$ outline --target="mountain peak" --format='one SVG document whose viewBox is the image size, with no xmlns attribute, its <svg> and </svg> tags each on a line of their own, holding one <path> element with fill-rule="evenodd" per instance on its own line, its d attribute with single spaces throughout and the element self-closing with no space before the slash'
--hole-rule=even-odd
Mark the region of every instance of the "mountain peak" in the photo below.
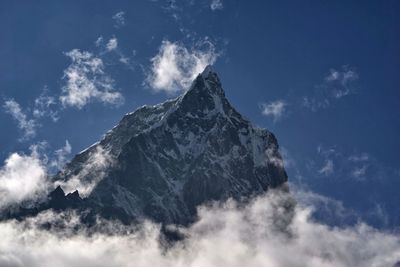
<svg viewBox="0 0 400 267">
<path fill-rule="evenodd" d="M 199 76 L 201 76 L 206 82 L 211 83 L 218 86 L 219 87 L 221 87 L 221 83 L 217 74 L 214 70 L 212 66 L 211 65 L 207 65 L 203 71 Z"/>
<path fill-rule="evenodd" d="M 98 214 L 128 222 L 142 218 L 149 218 L 162 223 L 186 224 L 192 222 L 196 215 L 196 207 L 214 200 L 241 199 L 262 193 L 270 188 L 280 187 L 286 183 L 287 178 L 278 149 L 278 144 L 273 134 L 266 130 L 258 130 L 232 106 L 226 97 L 218 76 L 211 66 L 207 66 L 196 78 L 188 91 L 178 98 L 153 106 L 146 106 L 126 115 L 117 126 L 110 130 L 102 140 L 75 157 L 54 179 L 64 181 L 81 177 L 82 183 L 91 184 L 96 176 L 96 183 L 93 189 L 85 199 L 81 199 L 77 191 L 66 196 L 60 187 L 56 189 L 48 206 L 58 208 L 78 208 L 82 210 L 90 209 L 94 217 Z M 107 159 L 105 164 L 94 164 L 100 156 Z"/>
<path fill-rule="evenodd" d="M 201 74 L 202 77 L 204 78 L 208 77 L 211 73 L 215 73 L 214 69 L 213 69 L 212 65 L 207 65 Z"/>
<path fill-rule="evenodd" d="M 225 96 L 225 93 L 223 89 L 217 74 L 209 64 L 203 72 L 199 74 L 193 82 L 190 88 L 182 97 L 180 103 L 180 107 L 193 115 L 195 114 L 201 117 L 207 117 L 218 112 L 224 112 L 230 109 L 230 105 Z"/>
</svg>

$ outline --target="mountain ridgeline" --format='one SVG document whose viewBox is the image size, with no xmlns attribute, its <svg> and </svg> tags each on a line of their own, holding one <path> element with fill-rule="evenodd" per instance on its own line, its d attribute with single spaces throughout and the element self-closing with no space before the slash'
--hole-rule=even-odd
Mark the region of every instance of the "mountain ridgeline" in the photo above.
<svg viewBox="0 0 400 267">
<path fill-rule="evenodd" d="M 193 82 L 189 90 L 177 98 L 154 106 L 144 106 L 124 116 L 117 126 L 105 134 L 103 139 L 75 156 L 54 178 L 61 186 L 51 193 L 48 201 L 35 210 L 52 208 L 60 210 L 69 209 L 88 210 L 92 213 L 108 218 L 118 219 L 127 223 L 145 218 L 167 224 L 188 224 L 194 220 L 197 206 L 216 200 L 224 200 L 231 198 L 242 200 L 261 194 L 270 188 L 284 187 L 287 179 L 275 136 L 267 130 L 254 127 L 250 122 L 234 109 L 226 98 L 217 74 L 208 66 Z M 80 191 L 64 195 L 75 190 Z"/>
</svg>

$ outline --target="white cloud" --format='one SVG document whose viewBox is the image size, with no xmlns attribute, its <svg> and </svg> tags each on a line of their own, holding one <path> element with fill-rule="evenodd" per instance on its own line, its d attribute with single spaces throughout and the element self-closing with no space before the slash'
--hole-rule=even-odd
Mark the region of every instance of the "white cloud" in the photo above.
<svg viewBox="0 0 400 267">
<path fill-rule="evenodd" d="M 108 51 L 111 51 L 116 49 L 118 45 L 118 41 L 117 38 L 114 37 L 110 39 L 107 44 L 106 47 Z"/>
<path fill-rule="evenodd" d="M 66 157 L 71 154 L 72 148 L 68 140 L 66 140 L 65 143 L 65 145 L 61 148 L 55 151 L 54 153 L 56 157 L 55 159 L 50 162 L 49 167 L 54 168 L 58 170 L 61 170 L 67 161 L 68 158 Z"/>
<path fill-rule="evenodd" d="M 331 159 L 327 159 L 325 162 L 325 163 L 322 167 L 318 172 L 321 174 L 325 175 L 326 176 L 331 175 L 334 171 L 334 165 L 332 160 Z"/>
<path fill-rule="evenodd" d="M 48 187 L 46 176 L 46 170 L 38 156 L 37 152 L 33 149 L 31 155 L 27 155 L 16 153 L 11 154 L 5 161 L 4 165 L 0 170 L 0 209 L 4 208 L 4 207 L 20 203 L 26 201 L 35 201 L 40 199 L 46 191 Z M 0 253 L 0 259 L 1 257 L 1 251 Z"/>
<path fill-rule="evenodd" d="M 101 36 L 99 37 L 98 38 L 95 42 L 95 45 L 98 47 L 102 45 L 104 40 L 105 39 Z"/>
<path fill-rule="evenodd" d="M 355 89 L 353 83 L 358 80 L 359 76 L 357 72 L 353 69 L 348 66 L 343 66 L 341 70 L 331 69 L 329 74 L 325 77 L 322 83 L 316 86 L 315 91 L 313 95 L 303 97 L 303 106 L 315 111 L 320 109 L 329 107 L 333 102 L 338 100 L 353 93 L 354 93 Z"/>
<path fill-rule="evenodd" d="M 163 41 L 156 56 L 151 59 L 152 63 L 151 71 L 148 75 L 146 80 L 151 87 L 156 91 L 164 91 L 168 93 L 175 93 L 179 91 L 186 90 L 197 75 L 202 72 L 207 65 L 212 65 L 217 59 L 218 55 L 213 44 L 208 41 L 203 41 L 199 46 L 205 47 L 203 49 L 194 47 L 194 48 L 189 49 L 178 43 L 174 43 L 169 41 Z"/>
<path fill-rule="evenodd" d="M 103 179 L 105 175 L 107 170 L 114 162 L 111 156 L 108 151 L 103 148 L 103 147 L 99 145 L 93 150 L 95 151 L 90 152 L 88 160 L 85 163 L 85 165 L 81 171 L 77 174 L 71 177 L 66 181 L 56 181 L 55 186 L 60 185 L 65 192 L 68 193 L 78 190 L 80 195 L 84 197 L 88 196 L 97 184 Z"/>
<path fill-rule="evenodd" d="M 370 156 L 366 153 L 360 153 L 362 154 L 358 154 L 350 155 L 348 158 L 349 160 L 353 162 L 363 162 L 368 161 L 370 160 Z"/>
<path fill-rule="evenodd" d="M 92 53 L 84 51 L 82 53 L 79 49 L 75 49 L 65 54 L 73 61 L 64 72 L 64 78 L 66 82 L 62 89 L 63 93 L 60 97 L 60 100 L 64 106 L 72 106 L 80 109 L 93 100 L 96 100 L 106 104 L 120 105 L 123 101 L 123 96 L 114 89 L 114 80 L 109 77 L 104 71 L 104 65 L 102 59 L 93 55 Z"/>
<path fill-rule="evenodd" d="M 36 134 L 36 129 L 38 125 L 37 125 L 36 121 L 32 119 L 28 119 L 28 117 L 22 110 L 20 106 L 15 100 L 11 99 L 6 101 L 5 102 L 3 106 L 6 112 L 10 114 L 17 122 L 18 123 L 18 127 L 22 132 L 23 130 L 23 136 L 20 140 L 26 140 L 31 138 L 35 136 Z"/>
<path fill-rule="evenodd" d="M 283 115 L 285 113 L 286 107 L 287 105 L 285 101 L 281 100 L 276 100 L 278 101 L 274 101 L 267 103 L 263 103 L 261 106 L 262 110 L 262 114 L 266 116 L 272 117 L 274 121 L 276 121 L 280 119 Z"/>
<path fill-rule="evenodd" d="M 58 112 L 58 106 L 55 98 L 52 96 L 47 95 L 47 88 L 45 88 L 41 95 L 35 99 L 35 101 L 33 111 L 33 116 L 37 119 L 39 119 L 45 117 L 50 117 L 53 121 L 54 122 L 58 121 L 59 117 Z"/>
<path fill-rule="evenodd" d="M 212 11 L 218 10 L 222 10 L 223 9 L 223 5 L 222 0 L 212 0 L 211 3 L 210 7 Z"/>
<path fill-rule="evenodd" d="M 114 21 L 115 22 L 114 27 L 116 28 L 120 28 L 126 24 L 125 16 L 125 12 L 121 11 L 112 16 L 112 18 Z"/>
<path fill-rule="evenodd" d="M 267 161 L 272 164 L 276 166 L 276 167 L 283 168 L 284 166 L 284 162 L 282 158 L 278 153 L 277 149 L 272 147 L 271 147 L 266 150 Z"/>
<path fill-rule="evenodd" d="M 282 196 L 269 194 L 255 199 L 246 205 L 239 205 L 233 201 L 207 207 L 202 207 L 199 212 L 199 220 L 191 226 L 179 230 L 187 236 L 184 241 L 175 243 L 169 246 L 159 241 L 159 226 L 146 222 L 139 227 L 126 227 L 115 224 L 104 224 L 110 234 L 102 233 L 89 234 L 83 229 L 75 233 L 71 231 L 79 222 L 74 215 L 45 213 L 22 222 L 12 221 L 0 223 L 0 266 L 39 267 L 90 266 L 148 267 L 152 266 L 167 267 L 178 266 L 206 267 L 225 266 L 237 267 L 248 266 L 290 267 L 306 266 L 311 267 L 342 267 L 365 266 L 385 267 L 392 266 L 400 260 L 400 239 L 398 235 L 381 232 L 362 224 L 345 228 L 329 227 L 310 220 L 311 208 L 297 206 L 291 215 L 281 205 L 289 201 Z M 51 231 L 38 227 L 48 220 L 53 221 L 61 221 L 68 227 Z M 286 231 L 281 232 L 281 228 L 287 225 Z"/>
<path fill-rule="evenodd" d="M 365 176 L 366 174 L 366 173 L 368 166 L 366 165 L 364 165 L 360 167 L 355 167 L 352 172 L 353 173 L 351 173 L 353 177 L 357 178 L 361 178 Z"/>
</svg>

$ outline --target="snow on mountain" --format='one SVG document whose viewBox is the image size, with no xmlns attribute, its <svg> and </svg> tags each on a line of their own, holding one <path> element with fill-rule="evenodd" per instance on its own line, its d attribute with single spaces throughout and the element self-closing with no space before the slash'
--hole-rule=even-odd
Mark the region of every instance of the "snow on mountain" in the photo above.
<svg viewBox="0 0 400 267">
<path fill-rule="evenodd" d="M 144 106 L 131 113 L 125 115 L 117 126 L 107 132 L 102 140 L 75 156 L 55 178 L 67 194 L 79 188 L 72 188 L 74 184 L 82 186 L 85 190 L 84 208 L 90 207 L 96 212 L 106 217 L 117 218 L 127 222 L 144 218 L 149 218 L 159 222 L 185 224 L 190 223 L 195 218 L 197 206 L 214 200 L 224 200 L 230 197 L 240 199 L 259 194 L 270 188 L 275 188 L 285 184 L 287 178 L 278 149 L 278 143 L 273 134 L 267 130 L 256 128 L 230 105 L 226 98 L 219 79 L 211 66 L 207 66 L 203 73 L 199 74 L 187 92 L 175 99 L 153 106 Z"/>
</svg>

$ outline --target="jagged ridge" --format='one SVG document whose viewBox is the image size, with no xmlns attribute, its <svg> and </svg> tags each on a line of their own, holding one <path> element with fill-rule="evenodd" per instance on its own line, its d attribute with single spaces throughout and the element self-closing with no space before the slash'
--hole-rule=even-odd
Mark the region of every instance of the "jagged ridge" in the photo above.
<svg viewBox="0 0 400 267">
<path fill-rule="evenodd" d="M 270 188 L 280 187 L 288 180 L 283 166 L 276 139 L 273 134 L 264 129 L 254 128 L 250 122 L 234 109 L 226 98 L 217 74 L 208 66 L 203 73 L 198 75 L 188 91 L 180 97 L 155 106 L 144 106 L 135 111 L 124 116 L 120 123 L 107 133 L 102 140 L 77 155 L 54 179 L 59 180 L 63 186 L 78 178 L 81 183 L 94 185 L 83 200 L 77 198 L 72 208 L 76 208 L 78 202 L 85 203 L 82 207 L 94 210 L 97 214 L 120 219 L 127 222 L 144 218 L 149 218 L 158 222 L 188 224 L 194 219 L 197 206 L 213 200 L 223 200 L 231 197 L 239 199 L 259 194 Z M 95 163 L 104 158 L 96 158 L 99 151 L 107 154 L 107 159 L 100 164 Z"/>
</svg>

